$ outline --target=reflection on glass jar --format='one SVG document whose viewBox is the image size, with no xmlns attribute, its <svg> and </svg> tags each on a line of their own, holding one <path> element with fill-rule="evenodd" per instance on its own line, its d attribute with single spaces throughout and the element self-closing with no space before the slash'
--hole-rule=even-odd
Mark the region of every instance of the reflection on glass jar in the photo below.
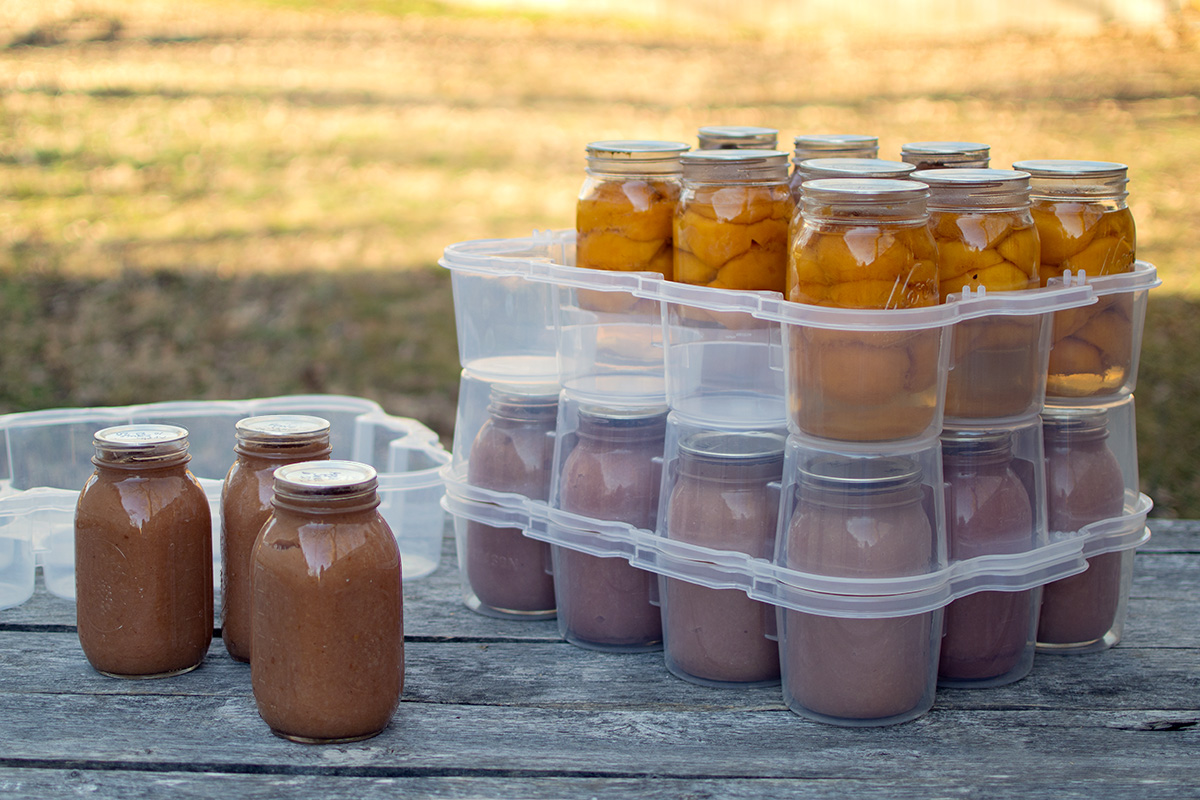
<svg viewBox="0 0 1200 800">
<path fill-rule="evenodd" d="M 939 301 L 936 245 L 928 226 L 927 187 L 914 181 L 833 179 L 806 182 L 801 221 L 791 238 L 787 278 L 787 298 L 793 302 L 857 309 L 901 309 L 936 305 Z M 794 422 L 803 433 L 824 438 L 851 441 L 878 441 L 920 436 L 933 425 L 939 401 L 941 330 L 883 331 L 830 330 L 789 325 L 791 354 L 789 394 Z"/>
<path fill-rule="evenodd" d="M 1119 163 L 1059 160 L 1036 160 L 1015 163 L 1014 168 L 1031 173 L 1032 213 L 1039 232 L 1042 284 L 1069 271 L 1095 277 L 1132 271 L 1135 259 L 1136 235 L 1133 217 L 1126 203 L 1127 167 Z M 1056 312 L 1046 390 L 1050 397 L 1089 397 L 1113 393 L 1123 385 L 1131 367 L 1133 327 L 1131 293 L 1101 296 L 1095 305 Z"/>
<path fill-rule="evenodd" d="M 1043 413 L 1043 433 L 1046 459 L 1047 515 L 1051 532 L 1076 532 L 1091 523 L 1120 516 L 1124 509 L 1124 480 L 1118 461 L 1108 445 L 1107 414 L 1104 408 L 1046 408 Z M 1132 550 L 1091 556 L 1086 572 L 1046 585 L 1044 591 L 1037 640 L 1040 649 L 1056 652 L 1085 651 L 1105 648 L 1116 641 L 1106 639 L 1119 623 L 1118 614 L 1122 604 L 1123 578 L 1131 566 Z"/>
<path fill-rule="evenodd" d="M 665 408 L 617 408 L 581 407 L 578 414 L 577 442 L 563 460 L 557 502 L 560 509 L 596 519 L 622 522 L 648 531 L 654 528 L 657 515 L 666 418 Z M 623 559 L 598 557 L 559 546 L 552 549 L 560 631 L 567 641 L 585 648 L 634 652 L 659 648 L 662 636 L 660 612 L 653 604 L 657 582 L 656 575 L 636 568 Z"/>
<path fill-rule="evenodd" d="M 1024 479 L 1016 473 L 1011 446 L 1011 433 L 1004 431 L 947 430 L 942 436 L 943 471 L 946 488 L 946 514 L 949 554 L 952 562 L 980 556 L 1026 552 L 1035 546 L 1033 486 L 1026 486 L 1035 473 L 1030 464 L 1023 464 Z M 953 601 L 946 607 L 939 667 L 939 680 L 954 685 L 998 685 L 1019 680 L 1031 669 L 1039 593 L 1036 589 L 1016 592 L 979 592 Z"/>
<path fill-rule="evenodd" d="M 556 387 L 540 384 L 526 386 L 497 384 L 491 388 L 488 410 L 489 417 L 477 434 L 470 448 L 467 483 L 485 489 L 522 495 L 533 500 L 548 500 L 558 399 Z M 549 544 L 525 536 L 519 528 L 500 528 L 470 520 L 466 527 L 464 551 L 460 556 L 469 590 L 466 604 L 484 615 L 533 619 L 554 616 L 555 603 Z"/>
<path fill-rule="evenodd" d="M 930 221 L 939 257 L 939 292 L 942 301 L 965 290 L 990 292 L 1021 290 L 1038 287 L 1039 239 L 1029 208 L 1029 174 L 1015 171 L 982 169 L 940 169 L 915 172 L 912 178 L 930 185 Z M 1036 413 L 1043 399 L 1045 351 L 1042 347 L 1043 319 L 1039 316 L 1008 316 L 996 315 L 956 324 L 946 391 L 946 415 L 954 419 L 1000 418 Z"/>
<path fill-rule="evenodd" d="M 798 571 L 836 577 L 869 579 L 901 577 L 925 573 L 938 565 L 938 534 L 929 514 L 920 466 L 906 457 L 875 458 L 820 456 L 802 465 L 797 502 L 786 531 L 785 565 Z M 781 612 L 781 658 L 785 702 L 798 713 L 847 724 L 884 724 L 914 718 L 932 706 L 936 677 L 941 611 L 892 618 L 868 619 L 843 618 L 786 610 Z"/>
<path fill-rule="evenodd" d="M 773 550 L 779 499 L 777 486 L 782 474 L 784 437 L 779 434 L 763 432 L 701 432 L 686 437 L 679 445 L 678 476 L 668 502 L 667 535 L 670 539 L 722 550 L 741 552 L 757 558 L 769 558 Z M 694 682 L 717 685 L 774 683 L 779 679 L 778 647 L 773 640 L 775 609 L 735 589 L 718 590 L 664 577 L 664 646 L 667 667 L 673 674 Z"/>
</svg>

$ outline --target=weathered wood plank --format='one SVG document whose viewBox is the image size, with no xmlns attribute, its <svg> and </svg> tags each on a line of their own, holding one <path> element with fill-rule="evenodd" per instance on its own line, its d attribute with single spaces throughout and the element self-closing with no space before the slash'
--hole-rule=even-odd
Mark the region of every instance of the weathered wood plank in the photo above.
<svg viewBox="0 0 1200 800">
<path fill-rule="evenodd" d="M 358 800 L 391 800 L 420 797 L 435 800 L 507 800 L 515 797 L 530 800 L 559 800 L 563 798 L 639 798 L 643 800 L 748 800 L 752 798 L 803 798 L 807 800 L 845 800 L 847 796 L 869 800 L 929 800 L 933 798 L 988 798 L 992 800 L 1011 800 L 1036 796 L 1070 800 L 1093 800 L 1102 793 L 1106 800 L 1174 800 L 1190 796 L 1180 784 L 1162 785 L 1151 778 L 1119 783 L 1101 775 L 1080 783 L 1036 783 L 1036 788 L 1014 776 L 986 776 L 986 795 L 981 793 L 979 776 L 925 776 L 885 785 L 858 780 L 826 779 L 780 779 L 756 776 L 733 779 L 554 777 L 531 778 L 512 776 L 361 777 L 317 775 L 91 770 L 64 770 L 0 767 L 0 794 L 8 800 L 42 800 L 47 797 L 121 797 L 130 800 L 151 800 L 164 797 L 205 800 L 215 797 L 235 797 L 251 800 L 354 798 Z"/>
<path fill-rule="evenodd" d="M 393 724 L 380 736 L 359 744 L 313 748 L 286 742 L 268 734 L 249 698 L 68 696 L 44 694 L 6 694 L 0 703 L 0 765 L 80 769 L 118 766 L 157 770 L 236 771 L 387 777 L 443 776 L 740 778 L 751 776 L 804 779 L 851 779 L 886 784 L 937 776 L 941 779 L 1057 782 L 1090 781 L 1136 782 L 1148 777 L 1187 786 L 1198 780 L 1194 757 L 1200 744 L 1200 714 L 1159 711 L 937 710 L 909 724 L 880 729 L 848 730 L 807 722 L 785 711 L 595 710 L 403 704 Z"/>
</svg>

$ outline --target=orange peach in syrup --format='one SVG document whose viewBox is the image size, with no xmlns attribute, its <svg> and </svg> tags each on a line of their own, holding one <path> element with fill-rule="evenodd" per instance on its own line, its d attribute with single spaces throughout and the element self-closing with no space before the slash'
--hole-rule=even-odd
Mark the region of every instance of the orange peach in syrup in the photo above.
<svg viewBox="0 0 1200 800">
<path fill-rule="evenodd" d="M 698 189 L 689 201 L 678 206 L 674 224 L 675 249 L 674 279 L 679 282 L 730 289 L 783 291 L 788 224 L 794 208 L 786 186 L 730 186 Z"/>
</svg>

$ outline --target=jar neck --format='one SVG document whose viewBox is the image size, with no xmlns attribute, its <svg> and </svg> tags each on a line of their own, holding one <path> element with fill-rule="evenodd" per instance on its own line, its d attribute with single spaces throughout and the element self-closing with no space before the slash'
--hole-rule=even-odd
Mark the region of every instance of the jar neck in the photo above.
<svg viewBox="0 0 1200 800">
<path fill-rule="evenodd" d="M 587 147 L 587 164 L 586 171 L 589 176 L 616 178 L 677 178 L 681 172 L 680 155 L 689 149 L 685 143 L 653 140 L 608 140 L 589 143 Z"/>
<path fill-rule="evenodd" d="M 243 440 L 239 439 L 234 448 L 235 454 L 241 457 L 274 461 L 317 460 L 326 458 L 333 452 L 327 436 L 322 438 L 299 441 L 278 442 Z"/>
<path fill-rule="evenodd" d="M 283 494 L 277 491 L 272 500 L 273 507 L 302 515 L 346 515 L 370 512 L 379 507 L 380 501 L 377 491 L 373 491 L 343 496 L 314 496 L 300 497 Z"/>
<path fill-rule="evenodd" d="M 928 220 L 927 200 L 928 188 L 923 184 L 913 181 L 885 180 L 830 179 L 810 181 L 804 184 L 801 212 L 804 219 L 822 222 L 861 224 L 868 222 L 885 222 L 903 225 L 924 225 Z"/>
<path fill-rule="evenodd" d="M 181 451 L 153 458 L 140 458 L 136 459 L 124 458 L 103 452 L 98 452 L 92 456 L 92 463 L 98 468 L 134 472 L 148 472 L 158 470 L 177 470 L 185 467 L 190 461 L 190 456 L 187 451 Z"/>
<path fill-rule="evenodd" d="M 1128 178 L 1126 165 L 1113 162 L 1056 161 L 1049 160 L 1016 162 L 1013 168 L 1030 173 L 1031 198 L 1036 202 L 1072 201 L 1077 202 L 1099 202 L 1113 208 L 1126 208 Z"/>
<path fill-rule="evenodd" d="M 797 165 L 805 160 L 820 158 L 854 158 L 875 159 L 878 153 L 878 137 L 854 135 L 815 135 L 794 137 L 793 163 Z"/>
<path fill-rule="evenodd" d="M 787 184 L 788 162 L 786 153 L 773 150 L 704 150 L 685 154 L 681 160 L 683 166 L 682 177 L 684 187 Z"/>
</svg>

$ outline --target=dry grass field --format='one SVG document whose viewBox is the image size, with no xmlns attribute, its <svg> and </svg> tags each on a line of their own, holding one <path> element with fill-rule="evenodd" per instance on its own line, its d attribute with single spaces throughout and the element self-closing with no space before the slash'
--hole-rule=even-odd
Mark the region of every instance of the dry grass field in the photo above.
<svg viewBox="0 0 1200 800">
<path fill-rule="evenodd" d="M 0 0 L 0 411 L 195 398 L 237 398 L 303 391 L 343 392 L 377 398 L 390 412 L 418 417 L 449 437 L 458 373 L 449 280 L 435 262 L 446 243 L 571 226 L 586 141 L 620 137 L 691 139 L 703 123 L 762 124 L 778 128 L 784 141 L 801 132 L 875 132 L 884 157 L 895 157 L 903 141 L 952 138 L 990 142 L 995 166 L 1034 157 L 1081 157 L 1128 162 L 1141 256 L 1157 265 L 1165 285 L 1152 295 L 1138 396 L 1143 485 L 1165 515 L 1200 517 L 1200 478 L 1191 442 L 1200 441 L 1200 267 L 1192 256 L 1200 219 L 1200 24 L 1193 9 L 1160 29 L 1075 36 L 1069 31 L 963 39 L 873 39 L 807 30 L 762 35 L 707 27 L 684 30 L 650 22 L 487 13 L 420 0 L 205 0 Z"/>
</svg>

